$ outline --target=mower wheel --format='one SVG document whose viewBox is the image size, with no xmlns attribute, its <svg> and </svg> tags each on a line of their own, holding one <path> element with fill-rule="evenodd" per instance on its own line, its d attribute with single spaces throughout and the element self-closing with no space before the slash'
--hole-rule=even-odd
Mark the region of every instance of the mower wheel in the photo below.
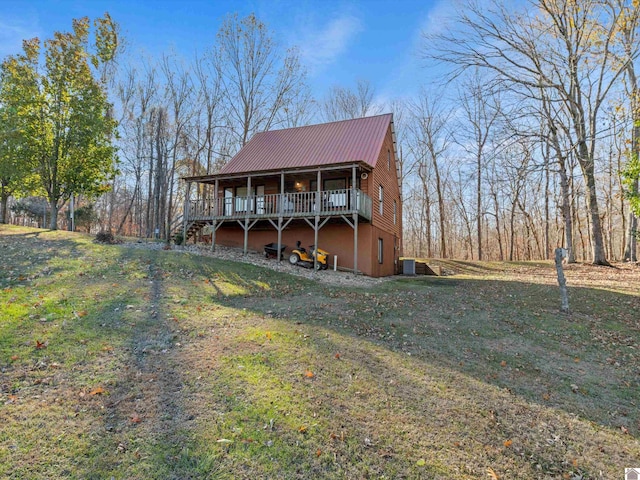
<svg viewBox="0 0 640 480">
<path fill-rule="evenodd" d="M 297 265 L 300 260 L 300 258 L 298 254 L 296 253 L 292 253 L 289 258 L 289 263 L 293 265 Z"/>
</svg>

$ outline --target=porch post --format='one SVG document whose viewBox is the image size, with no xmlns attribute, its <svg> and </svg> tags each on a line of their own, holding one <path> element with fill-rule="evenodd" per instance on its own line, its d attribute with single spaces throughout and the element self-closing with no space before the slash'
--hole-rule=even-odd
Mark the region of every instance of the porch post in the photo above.
<svg viewBox="0 0 640 480">
<path fill-rule="evenodd" d="M 251 191 L 251 176 L 247 176 L 247 194 L 245 208 L 245 216 L 244 239 L 244 244 L 243 255 L 246 256 L 248 251 L 248 240 L 249 222 Z"/>
<path fill-rule="evenodd" d="M 211 250 L 212 252 L 215 251 L 215 241 L 217 226 L 217 221 L 216 217 L 218 216 L 219 200 L 219 180 L 216 178 L 214 186 L 214 205 L 212 229 Z"/>
<path fill-rule="evenodd" d="M 321 172 L 318 168 L 317 175 L 317 186 L 315 206 L 315 211 L 314 236 L 314 242 L 316 253 L 318 250 L 318 234 L 320 217 L 321 199 Z M 314 257 L 314 271 L 317 267 L 317 253 Z"/>
<path fill-rule="evenodd" d="M 353 270 L 355 276 L 358 272 L 358 223 L 359 221 L 357 208 L 356 189 L 356 167 L 355 163 L 352 167 L 352 177 L 351 200 L 351 208 L 353 212 L 354 244 L 354 266 Z"/>
<path fill-rule="evenodd" d="M 183 246 L 186 245 L 187 237 L 187 226 L 189 213 L 190 193 L 191 186 L 191 182 L 187 182 L 186 187 L 185 198 L 185 202 L 183 210 L 183 243 L 182 241 Z"/>
<path fill-rule="evenodd" d="M 278 233 L 277 258 L 281 262 L 280 253 L 282 242 L 282 229 L 283 215 L 284 181 L 284 172 L 281 172 L 280 177 L 280 193 L 276 208 L 278 209 Z"/>
</svg>

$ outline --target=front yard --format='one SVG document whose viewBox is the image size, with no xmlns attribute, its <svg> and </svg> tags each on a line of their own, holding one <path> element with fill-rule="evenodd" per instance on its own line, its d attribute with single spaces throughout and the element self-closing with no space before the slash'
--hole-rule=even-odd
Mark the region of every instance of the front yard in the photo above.
<svg viewBox="0 0 640 480">
<path fill-rule="evenodd" d="M 578 265 L 567 267 L 572 315 L 558 313 L 559 300 L 552 263 L 525 264 L 445 262 L 444 268 L 457 274 L 440 278 L 402 278 L 363 287 L 327 284 L 251 265 L 180 252 L 97 245 L 83 235 L 0 226 L 0 423 L 0 478 L 230 479 L 282 478 L 567 479 L 623 478 L 625 467 L 637 467 L 640 456 L 640 267 L 627 265 L 612 269 Z"/>
</svg>

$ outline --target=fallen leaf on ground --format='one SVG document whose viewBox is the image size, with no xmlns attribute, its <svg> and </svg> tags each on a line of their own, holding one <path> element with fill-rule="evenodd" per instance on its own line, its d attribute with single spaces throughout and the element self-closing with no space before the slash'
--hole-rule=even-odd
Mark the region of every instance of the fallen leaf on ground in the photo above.
<svg viewBox="0 0 640 480">
<path fill-rule="evenodd" d="M 426 461 L 423 459 L 419 459 L 416 463 L 417 466 L 424 466 L 426 465 Z"/>
<path fill-rule="evenodd" d="M 502 360 L 500 364 L 501 366 L 502 367 L 506 367 L 507 363 L 504 359 L 503 362 Z"/>
<path fill-rule="evenodd" d="M 104 393 L 106 391 L 102 388 L 104 387 L 98 387 L 96 388 L 90 392 L 90 395 L 100 395 Z"/>
<path fill-rule="evenodd" d="M 233 443 L 233 440 L 222 438 L 217 440 L 217 443 L 221 443 L 226 444 Z"/>
<path fill-rule="evenodd" d="M 511 439 L 507 439 L 509 440 L 504 441 L 504 446 L 506 447 L 510 447 L 512 445 L 513 441 Z"/>
<path fill-rule="evenodd" d="M 306 371 L 305 372 L 304 376 L 308 378 L 312 378 L 314 377 L 314 373 L 308 370 Z"/>
<path fill-rule="evenodd" d="M 35 348 L 38 349 L 42 349 L 47 347 L 46 342 L 41 342 L 38 340 L 36 340 L 36 343 Z"/>
<path fill-rule="evenodd" d="M 499 480 L 499 477 L 496 473 L 491 467 L 487 467 L 487 475 L 493 479 L 495 480 Z"/>
</svg>

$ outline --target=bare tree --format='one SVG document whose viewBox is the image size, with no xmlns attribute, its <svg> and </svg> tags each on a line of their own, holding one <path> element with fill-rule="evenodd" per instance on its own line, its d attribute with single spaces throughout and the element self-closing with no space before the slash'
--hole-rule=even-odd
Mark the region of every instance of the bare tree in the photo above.
<svg viewBox="0 0 640 480">
<path fill-rule="evenodd" d="M 486 161 L 486 149 L 500 110 L 496 95 L 486 88 L 487 83 L 477 73 L 464 84 L 460 95 L 460 99 L 465 115 L 464 122 L 465 128 L 459 130 L 456 140 L 464 149 L 474 157 L 476 188 L 476 222 L 477 260 L 483 260 L 482 249 L 483 202 L 482 200 L 483 184 L 482 180 L 484 168 Z"/>
<path fill-rule="evenodd" d="M 176 182 L 176 168 L 178 160 L 184 160 L 187 139 L 186 126 L 193 116 L 193 112 L 189 104 L 194 88 L 190 74 L 180 65 L 176 64 L 175 59 L 164 55 L 161 66 L 165 79 L 166 96 L 171 115 L 172 131 L 169 148 L 168 148 L 171 161 L 168 165 L 167 178 L 167 186 L 168 194 L 164 230 L 167 243 L 170 238 L 174 211 L 173 207 L 174 197 L 174 186 Z"/>
<path fill-rule="evenodd" d="M 430 98 L 423 91 L 417 101 L 411 107 L 411 121 L 408 128 L 411 134 L 407 142 L 415 160 L 419 174 L 425 189 L 429 179 L 420 172 L 429 172 L 433 174 L 438 206 L 438 215 L 440 231 L 439 238 L 439 251 L 441 258 L 447 258 L 447 238 L 444 190 L 439 165 L 451 143 L 451 136 L 448 126 L 449 118 L 438 101 Z M 423 162 L 428 162 L 429 169 Z"/>
<path fill-rule="evenodd" d="M 382 108 L 374 103 L 374 98 L 375 92 L 369 81 L 360 79 L 357 82 L 355 90 L 339 86 L 335 86 L 330 90 L 321 106 L 321 116 L 326 122 L 345 120 L 363 117 L 382 113 Z"/>
<path fill-rule="evenodd" d="M 217 41 L 213 53 L 213 61 L 219 77 L 222 91 L 227 101 L 228 115 L 231 121 L 230 127 L 238 146 L 242 146 L 257 132 L 268 130 L 277 124 L 280 113 L 289 106 L 299 91 L 299 87 L 305 82 L 305 73 L 300 64 L 298 50 L 290 49 L 282 56 L 266 25 L 253 14 L 241 19 L 237 14 L 229 15 L 224 21 L 217 34 Z"/>
<path fill-rule="evenodd" d="M 626 0 L 609 0 L 613 12 L 620 11 L 619 32 L 618 36 L 622 49 L 620 61 L 624 66 L 624 70 L 627 96 L 630 104 L 631 120 L 632 125 L 630 154 L 627 168 L 624 171 L 625 180 L 629 196 L 633 199 L 639 197 L 640 157 L 640 86 L 638 82 L 635 66 L 635 62 L 639 55 L 638 33 L 640 18 L 640 10 L 635 2 L 630 6 Z M 627 241 L 623 258 L 627 261 L 637 261 L 637 240 L 638 218 L 631 208 L 629 214 Z"/>
<path fill-rule="evenodd" d="M 427 56 L 451 63 L 463 70 L 471 67 L 491 70 L 504 83 L 551 91 L 566 110 L 571 123 L 576 155 L 585 183 L 590 224 L 592 263 L 608 265 L 604 248 L 596 188 L 595 155 L 599 132 L 598 123 L 601 107 L 625 69 L 625 65 L 615 61 L 612 51 L 620 15 L 620 8 L 607 8 L 602 2 L 595 0 L 572 2 L 553 0 L 532 0 L 533 8 L 521 13 L 509 12 L 500 0 L 494 0 L 487 9 L 485 3 L 471 1 L 465 11 L 460 13 L 460 23 L 463 33 L 459 32 L 437 36 L 439 49 L 424 51 Z"/>
</svg>

